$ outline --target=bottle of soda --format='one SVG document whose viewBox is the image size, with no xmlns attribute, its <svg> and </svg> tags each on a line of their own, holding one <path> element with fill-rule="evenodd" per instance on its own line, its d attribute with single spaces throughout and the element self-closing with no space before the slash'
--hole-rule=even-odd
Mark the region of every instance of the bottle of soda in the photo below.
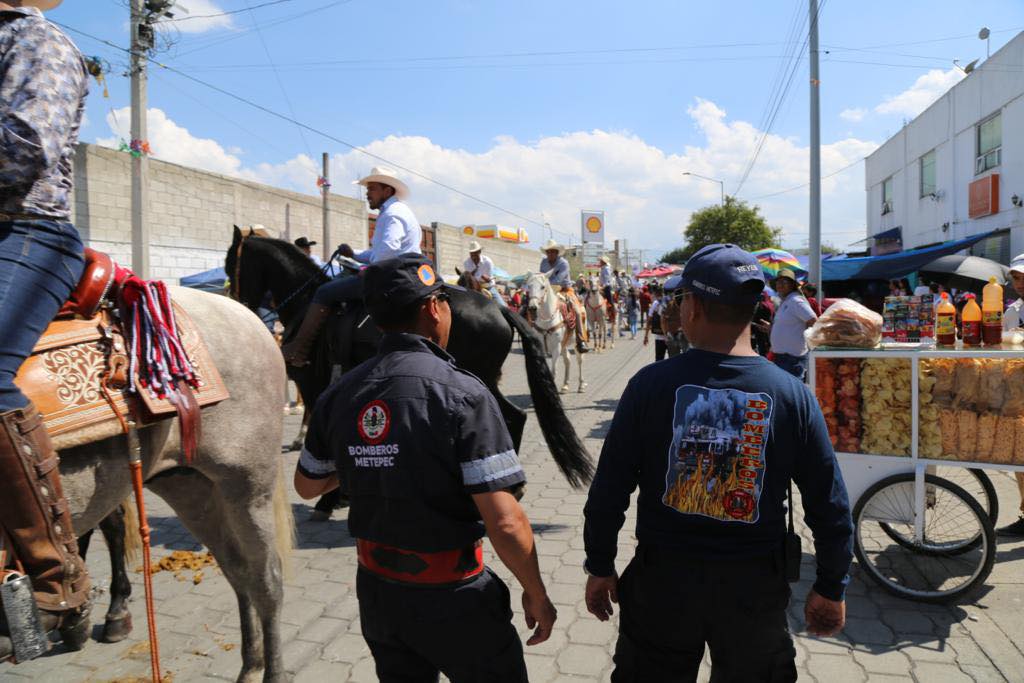
<svg viewBox="0 0 1024 683">
<path fill-rule="evenodd" d="M 984 344 L 988 346 L 1001 344 L 1002 340 L 1003 312 L 1003 287 L 997 283 L 997 279 L 993 275 L 983 290 L 982 317 L 982 333 Z"/>
<path fill-rule="evenodd" d="M 956 326 L 955 322 L 956 314 L 956 307 L 950 302 L 948 293 L 944 292 L 941 295 L 941 300 L 936 309 L 936 326 L 935 328 L 937 344 L 944 346 L 955 346 L 956 340 Z"/>
<path fill-rule="evenodd" d="M 962 339 L 965 346 L 979 346 L 982 342 L 982 312 L 975 300 L 976 296 L 970 293 L 964 296 L 966 303 L 962 311 Z"/>
</svg>

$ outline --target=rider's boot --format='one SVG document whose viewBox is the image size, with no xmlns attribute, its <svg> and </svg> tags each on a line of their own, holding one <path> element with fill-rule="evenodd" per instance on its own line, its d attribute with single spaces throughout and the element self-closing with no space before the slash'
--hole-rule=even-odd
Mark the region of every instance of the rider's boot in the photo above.
<svg viewBox="0 0 1024 683">
<path fill-rule="evenodd" d="M 329 316 L 332 307 L 315 303 L 311 303 L 301 325 L 294 339 L 282 347 L 282 352 L 288 364 L 294 366 L 303 366 L 309 364 L 309 358 L 315 340 L 320 330 Z"/>
<path fill-rule="evenodd" d="M 85 565 L 79 555 L 68 504 L 63 494 L 58 467 L 59 461 L 44 427 L 42 417 L 33 404 L 0 414 L 0 475 L 5 493 L 0 498 L 0 520 L 17 556 L 31 580 L 44 629 L 59 631 L 66 649 L 81 650 L 89 636 L 90 584 Z M 12 649 L 5 619 L 0 625 L 0 660 L 10 657 Z"/>
</svg>

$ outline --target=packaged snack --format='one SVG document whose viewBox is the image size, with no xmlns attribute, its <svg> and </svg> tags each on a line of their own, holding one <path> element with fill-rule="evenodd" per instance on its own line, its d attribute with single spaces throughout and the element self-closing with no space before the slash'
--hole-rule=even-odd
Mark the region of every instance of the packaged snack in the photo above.
<svg viewBox="0 0 1024 683">
<path fill-rule="evenodd" d="M 998 416 L 993 413 L 985 413 L 977 417 L 977 439 L 975 455 L 975 459 L 980 462 L 987 462 L 991 461 L 998 420 Z"/>
<path fill-rule="evenodd" d="M 954 455 L 960 460 L 974 460 L 976 456 L 978 441 L 978 416 L 975 412 L 967 410 L 956 411 L 958 430 L 958 444 L 956 453 Z"/>
<path fill-rule="evenodd" d="M 811 349 L 821 346 L 829 346 L 853 348 L 874 348 L 880 342 L 883 320 L 881 316 L 851 299 L 840 299 L 829 307 L 806 333 L 807 342 Z"/>
<path fill-rule="evenodd" d="M 943 457 L 955 458 L 957 454 L 959 439 L 959 431 L 957 415 L 955 411 L 947 409 L 941 411 L 939 416 L 941 432 L 941 449 Z M 1024 431 L 1015 433 L 1024 436 Z"/>
<path fill-rule="evenodd" d="M 1016 425 L 1018 418 L 1008 417 L 999 417 L 995 430 L 990 461 L 996 463 L 1009 464 L 1013 462 L 1015 455 Z"/>
</svg>

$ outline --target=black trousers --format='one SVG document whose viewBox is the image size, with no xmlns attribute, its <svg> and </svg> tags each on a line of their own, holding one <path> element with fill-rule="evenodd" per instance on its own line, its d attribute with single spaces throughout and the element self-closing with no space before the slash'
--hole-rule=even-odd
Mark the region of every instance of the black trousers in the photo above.
<svg viewBox="0 0 1024 683">
<path fill-rule="evenodd" d="M 711 652 L 712 683 L 796 682 L 795 650 L 785 617 L 790 591 L 783 568 L 782 555 L 731 562 L 696 560 L 677 551 L 661 551 L 657 548 L 640 547 L 619 582 L 620 632 L 614 657 L 613 683 L 639 682 L 650 683 L 696 681 L 706 643 Z"/>
<path fill-rule="evenodd" d="M 508 587 L 488 568 L 473 581 L 456 587 L 434 588 L 402 585 L 384 580 L 360 567 L 357 576 L 357 594 L 363 635 L 375 659 L 377 677 L 382 683 L 403 682 L 437 682 L 441 671 L 454 683 L 487 682 L 521 683 L 528 680 L 521 640 L 511 622 L 512 614 Z"/>
</svg>

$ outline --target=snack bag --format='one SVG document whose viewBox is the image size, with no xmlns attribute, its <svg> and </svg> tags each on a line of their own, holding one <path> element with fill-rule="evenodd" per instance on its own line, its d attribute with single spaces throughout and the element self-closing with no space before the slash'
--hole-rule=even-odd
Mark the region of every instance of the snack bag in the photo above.
<svg viewBox="0 0 1024 683">
<path fill-rule="evenodd" d="M 850 348 L 873 348 L 878 345 L 882 335 L 883 317 L 851 299 L 839 299 L 826 310 L 805 334 L 809 347 L 830 346 Z"/>
</svg>

